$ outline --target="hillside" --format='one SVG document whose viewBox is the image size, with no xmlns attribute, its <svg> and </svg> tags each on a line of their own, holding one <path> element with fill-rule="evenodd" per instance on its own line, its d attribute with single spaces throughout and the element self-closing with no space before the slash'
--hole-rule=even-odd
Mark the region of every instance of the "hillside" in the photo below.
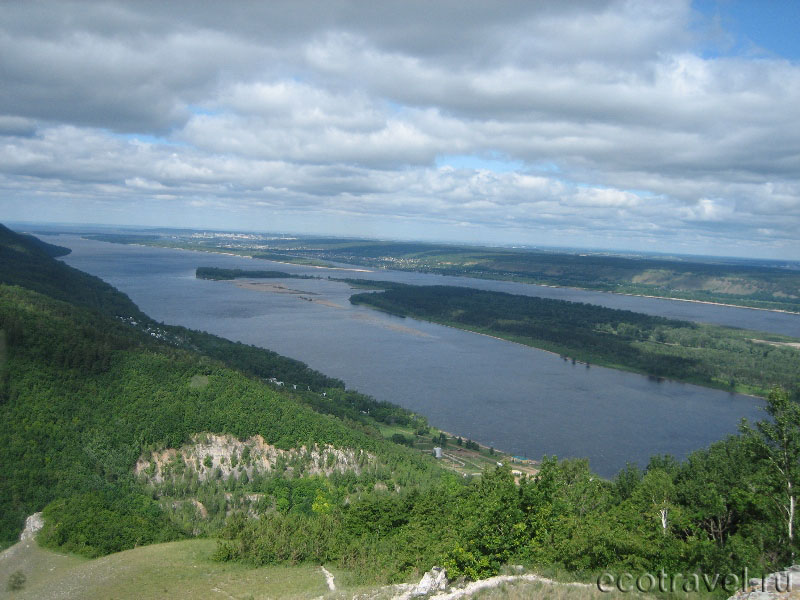
<svg viewBox="0 0 800 600">
<path fill-rule="evenodd" d="M 394 585 L 380 586 L 357 584 L 349 572 L 312 564 L 255 567 L 234 563 L 221 563 L 212 559 L 215 543 L 211 540 L 197 539 L 140 547 L 92 561 L 39 548 L 33 541 L 22 542 L 14 547 L 11 556 L 0 555 L 0 581 L 6 582 L 12 573 L 24 570 L 28 573 L 24 587 L 19 591 L 7 596 L 19 600 L 65 600 L 76 598 L 83 600 L 159 600 L 166 598 L 173 600 L 203 600 L 265 598 L 280 600 L 391 600 L 408 593 L 415 585 Z M 470 593 L 465 598 L 508 600 L 516 598 L 530 600 L 557 598 L 561 600 L 604 599 L 608 600 L 633 599 L 652 597 L 634 593 L 601 593 L 591 584 L 574 584 L 548 581 L 532 582 L 518 580 Z M 331 574 L 335 590 L 330 590 L 325 571 Z M 5 590 L 0 588 L 0 598 L 4 597 Z"/>
<path fill-rule="evenodd" d="M 24 236 L 13 232 L 0 224 L 0 284 L 17 285 L 43 294 L 52 298 L 99 311 L 107 315 L 143 318 L 143 314 L 128 297 L 96 277 L 92 276 L 52 259 L 56 246 L 49 245 L 31 236 Z"/>
<path fill-rule="evenodd" d="M 515 564 L 586 580 L 603 571 L 732 573 L 747 565 L 752 575 L 776 569 L 798 551 L 793 520 L 787 521 L 785 489 L 800 489 L 800 405 L 781 388 L 772 389 L 765 404 L 772 418 L 697 452 L 681 464 L 668 456 L 654 456 L 646 468 L 630 465 L 609 482 L 593 474 L 587 461 L 544 458 L 533 476 L 513 472 L 507 465 L 489 468 L 474 477 L 444 471 L 438 462 L 407 446 L 408 434 L 436 443 L 423 419 L 395 406 L 359 394 L 299 363 L 259 349 L 151 321 L 108 285 L 60 264 L 23 237 L 4 231 L 5 252 L 20 262 L 0 262 L 4 283 L 0 285 L 0 436 L 0 532 L 4 546 L 15 541 L 26 516 L 41 509 L 45 523 L 36 541 L 43 547 L 95 559 L 87 562 L 40 557 L 54 568 L 50 589 L 64 590 L 78 579 L 93 586 L 86 595 L 121 595 L 110 579 L 124 582 L 124 594 L 139 585 L 143 594 L 163 595 L 146 577 L 167 571 L 164 581 L 186 580 L 185 589 L 209 584 L 193 569 L 202 564 L 229 589 L 231 573 L 280 578 L 294 573 L 283 586 L 297 586 L 298 596 L 324 594 L 317 566 L 325 565 L 350 589 L 416 580 L 434 565 L 445 566 L 450 580 L 488 578 Z M 141 568 L 92 579 L 108 566 L 138 562 Z M 790 469 L 775 469 L 775 457 L 788 457 Z M 73 577 L 58 581 L 55 572 L 74 568 Z M 525 586 L 506 590 L 513 597 L 531 591 Z M 31 273 L 52 273 L 53 279 L 41 283 Z M 381 429 L 399 441 L 385 440 Z"/>
<path fill-rule="evenodd" d="M 0 395 L 0 417 L 6 425 L 0 433 L 4 483 L 0 491 L 0 538 L 6 545 L 16 539 L 25 516 L 58 499 L 61 507 L 77 506 L 81 516 L 73 525 L 75 536 L 61 530 L 52 543 L 74 545 L 73 550 L 94 556 L 140 543 L 186 536 L 195 528 L 165 514 L 134 478 L 134 465 L 140 457 L 155 449 L 180 447 L 199 434 L 223 434 L 245 439 L 256 435 L 278 450 L 297 449 L 291 469 L 304 469 L 314 448 L 346 448 L 370 458 L 348 484 L 354 489 L 369 488 L 377 481 L 391 481 L 406 469 L 425 479 L 434 469 L 432 462 L 405 448 L 382 440 L 373 418 L 361 415 L 360 406 L 375 408 L 375 417 L 390 421 L 415 419 L 405 411 L 352 392 L 339 391 L 340 405 L 327 404 L 318 392 L 290 393 L 261 381 L 262 371 L 321 389 L 341 389 L 342 383 L 312 371 L 300 362 L 205 334 L 156 324 L 140 313 L 127 298 L 99 280 L 54 261 L 25 238 L 4 230 L 2 280 L 52 292 L 54 298 L 19 286 L 0 284 L 0 329 L 4 343 Z M 233 501 L 222 493 L 211 513 L 223 515 Z M 200 354 L 191 347 L 208 347 L 213 356 Z M 101 523 L 92 509 L 109 512 Z M 319 412 L 337 412 L 341 418 Z"/>
<path fill-rule="evenodd" d="M 252 568 L 230 563 L 221 563 L 211 560 L 215 544 L 212 540 L 191 540 L 136 548 L 93 561 L 56 553 L 37 547 L 30 542 L 14 548 L 16 554 L 0 561 L 0 579 L 4 584 L 12 572 L 19 570 L 27 571 L 26 583 L 21 591 L 9 596 L 20 599 L 53 600 L 79 598 L 86 600 L 116 599 L 141 600 L 226 598 L 226 594 L 234 598 L 263 597 L 290 599 L 311 599 L 323 596 L 328 591 L 324 577 L 317 566 L 296 566 Z M 4 585 L 0 597 L 6 592 Z"/>
</svg>

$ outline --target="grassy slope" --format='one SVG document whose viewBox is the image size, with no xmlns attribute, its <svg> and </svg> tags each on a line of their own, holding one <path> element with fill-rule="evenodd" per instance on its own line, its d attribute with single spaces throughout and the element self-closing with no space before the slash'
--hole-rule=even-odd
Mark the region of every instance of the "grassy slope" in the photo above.
<svg viewBox="0 0 800 600">
<path fill-rule="evenodd" d="M 320 568 L 312 565 L 253 568 L 236 563 L 223 563 L 210 560 L 216 544 L 213 540 L 189 540 L 141 547 L 93 560 L 56 553 L 40 548 L 31 542 L 19 544 L 9 549 L 11 556 L 0 558 L 0 581 L 3 585 L 1 593 L 10 598 L 48 600 L 81 598 L 87 600 L 135 600 L 186 599 L 265 598 L 308 599 L 322 597 L 328 590 Z M 28 579 L 22 591 L 11 594 L 4 589 L 9 575 L 20 569 Z"/>
<path fill-rule="evenodd" d="M 21 542 L 0 555 L 0 597 L 19 600 L 64 600 L 78 598 L 85 600 L 159 600 L 166 598 L 177 600 L 259 599 L 290 600 L 343 600 L 357 597 L 366 600 L 389 600 L 395 593 L 393 586 L 377 587 L 354 585 L 348 573 L 325 566 L 335 577 L 336 591 L 330 591 L 320 568 L 314 565 L 252 567 L 240 563 L 211 561 L 215 545 L 212 540 L 198 539 L 145 546 L 93 560 L 54 552 L 38 547 L 33 541 Z M 512 582 L 474 593 L 470 598 L 485 600 L 535 600 L 540 599 L 577 600 L 586 598 L 614 600 L 626 598 L 634 600 L 649 597 L 638 593 L 602 593 L 591 587 L 534 582 Z M 21 591 L 10 593 L 5 588 L 5 583 L 16 570 L 26 575 L 26 584 Z"/>
</svg>

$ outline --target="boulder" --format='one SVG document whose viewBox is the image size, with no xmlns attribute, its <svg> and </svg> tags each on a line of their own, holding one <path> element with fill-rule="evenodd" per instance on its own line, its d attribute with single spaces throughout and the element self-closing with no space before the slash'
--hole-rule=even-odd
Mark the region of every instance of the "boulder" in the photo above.
<svg viewBox="0 0 800 600">
<path fill-rule="evenodd" d="M 44 525 L 44 523 L 41 512 L 37 512 L 27 517 L 24 529 L 20 536 L 20 541 L 24 541 L 33 540 L 38 532 Z"/>
<path fill-rule="evenodd" d="M 425 596 L 437 591 L 441 591 L 447 588 L 448 582 L 444 568 L 435 566 L 430 571 L 426 572 L 411 594 L 411 597 L 416 597 Z"/>
</svg>

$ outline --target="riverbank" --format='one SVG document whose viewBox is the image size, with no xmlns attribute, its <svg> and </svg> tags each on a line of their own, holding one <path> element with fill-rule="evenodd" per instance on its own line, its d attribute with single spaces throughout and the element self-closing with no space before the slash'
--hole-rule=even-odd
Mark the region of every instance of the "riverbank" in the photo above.
<svg viewBox="0 0 800 600">
<path fill-rule="evenodd" d="M 628 292 L 620 292 L 586 287 L 550 284 L 537 281 L 517 278 L 491 277 L 483 277 L 466 273 L 453 273 L 408 269 L 401 269 L 409 272 L 438 274 L 447 277 L 463 277 L 487 281 L 501 281 L 554 289 L 563 289 L 583 292 L 600 293 L 616 296 L 621 296 L 656 299 L 661 300 L 670 300 L 732 308 L 739 308 L 800 316 L 800 311 L 761 307 L 756 307 L 743 304 L 736 304 L 713 301 L 683 298 L 676 296 L 644 294 Z"/>
<path fill-rule="evenodd" d="M 436 321 L 414 318 L 438 325 L 486 337 L 500 341 L 534 349 L 567 360 L 571 360 L 574 365 L 584 365 L 587 369 L 593 366 L 627 372 L 648 377 L 656 377 L 660 380 L 677 383 L 682 383 L 730 392 L 756 399 L 762 399 L 766 397 L 766 391 L 764 396 L 741 390 L 733 390 L 723 385 L 716 386 L 700 383 L 694 381 L 677 379 L 668 377 L 654 376 L 644 371 L 637 370 L 624 365 L 612 364 L 607 364 L 603 362 L 590 362 L 582 360 L 557 352 L 531 344 L 518 341 L 512 338 L 505 338 L 468 328 Z M 780 343 L 773 343 L 762 340 L 752 340 L 757 343 L 765 343 L 777 346 Z M 782 345 L 800 349 L 800 344 L 787 343 Z M 395 316 L 400 316 L 384 311 L 380 311 Z"/>
<path fill-rule="evenodd" d="M 588 366 L 596 365 L 658 378 L 763 397 L 776 385 L 791 389 L 800 384 L 798 338 L 662 318 L 629 311 L 558 300 L 452 286 L 409 286 L 391 287 L 382 292 L 353 294 L 351 302 L 405 317 L 410 317 L 540 349 Z M 777 342 L 766 349 L 754 351 L 754 339 Z"/>
</svg>

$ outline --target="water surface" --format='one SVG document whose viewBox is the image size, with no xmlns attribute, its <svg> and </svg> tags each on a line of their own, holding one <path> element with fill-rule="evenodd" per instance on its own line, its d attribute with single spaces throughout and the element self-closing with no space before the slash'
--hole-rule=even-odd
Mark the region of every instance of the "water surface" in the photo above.
<svg viewBox="0 0 800 600">
<path fill-rule="evenodd" d="M 348 303 L 353 290 L 346 284 L 324 280 L 267 280 L 294 292 L 274 293 L 244 289 L 231 282 L 199 280 L 193 275 L 197 266 L 273 269 L 303 274 L 392 279 L 409 283 L 447 283 L 536 295 L 543 290 L 552 297 L 587 301 L 585 294 L 597 294 L 607 305 L 676 317 L 673 311 L 689 311 L 695 320 L 749 318 L 745 326 L 765 329 L 753 323 L 767 322 L 773 313 L 556 288 L 401 272 L 331 271 L 217 254 L 112 244 L 65 236 L 46 236 L 48 241 L 74 249 L 64 260 L 69 264 L 102 278 L 130 296 L 141 309 L 157 320 L 207 331 L 235 340 L 262 346 L 303 361 L 314 368 L 345 381 L 348 386 L 426 415 L 433 425 L 519 455 L 538 458 L 545 454 L 589 458 L 594 471 L 610 477 L 630 460 L 644 465 L 652 454 L 668 453 L 680 457 L 736 431 L 740 418 L 762 419 L 761 401 L 754 398 L 602 368 L 569 363 L 548 352 L 426 322 L 396 317 Z M 776 314 L 795 326 L 800 333 L 800 317 Z"/>
</svg>

